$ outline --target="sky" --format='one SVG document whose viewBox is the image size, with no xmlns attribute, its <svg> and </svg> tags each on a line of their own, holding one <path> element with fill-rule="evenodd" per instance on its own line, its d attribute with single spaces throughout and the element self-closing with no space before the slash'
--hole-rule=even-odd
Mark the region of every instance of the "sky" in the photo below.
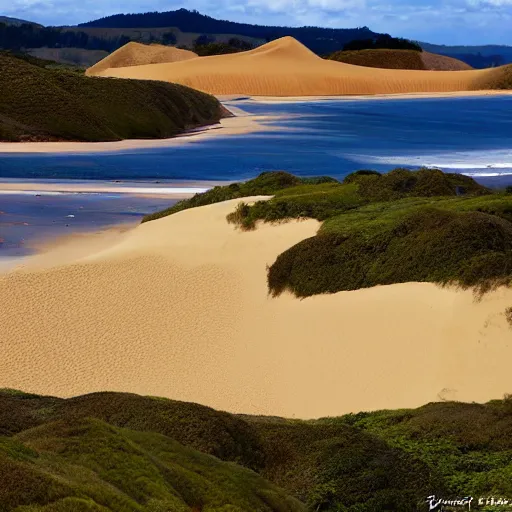
<svg viewBox="0 0 512 512">
<path fill-rule="evenodd" d="M 512 0 L 186 0 L 79 0 L 0 0 L 0 14 L 37 22 L 47 25 L 72 25 L 113 14 L 121 13 L 174 10 L 182 7 L 193 9 L 216 18 L 258 24 L 296 26 L 310 25 L 343 28 L 366 26 L 375 31 L 437 44 L 512 44 Z"/>
</svg>

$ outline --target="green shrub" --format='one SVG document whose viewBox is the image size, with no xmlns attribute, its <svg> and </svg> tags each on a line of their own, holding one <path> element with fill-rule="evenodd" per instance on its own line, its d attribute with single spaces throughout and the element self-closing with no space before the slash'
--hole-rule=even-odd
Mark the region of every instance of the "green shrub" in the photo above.
<svg viewBox="0 0 512 512">
<path fill-rule="evenodd" d="M 326 232 L 306 240 L 289 249 L 279 256 L 268 272 L 268 286 L 273 295 L 280 295 L 286 288 L 301 297 L 322 293 L 331 293 L 388 284 L 414 281 L 419 282 L 454 283 L 466 287 L 474 286 L 483 292 L 494 286 L 509 283 L 512 275 L 512 224 L 495 216 L 477 212 L 453 212 L 445 210 L 424 207 L 400 217 L 392 218 L 388 225 L 379 224 L 380 229 L 362 233 L 356 230 L 344 233 Z"/>
<path fill-rule="evenodd" d="M 343 183 L 348 184 L 356 182 L 362 176 L 381 176 L 381 173 L 378 172 L 373 170 L 369 170 L 363 169 L 364 170 L 359 170 L 349 174 L 345 177 Z"/>
</svg>

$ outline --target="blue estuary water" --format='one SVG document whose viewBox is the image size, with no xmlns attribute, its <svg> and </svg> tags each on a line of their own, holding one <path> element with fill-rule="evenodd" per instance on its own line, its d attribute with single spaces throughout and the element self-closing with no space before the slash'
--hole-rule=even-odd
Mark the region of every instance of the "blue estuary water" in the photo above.
<svg viewBox="0 0 512 512">
<path fill-rule="evenodd" d="M 325 175 L 342 178 L 349 173 L 362 168 L 387 171 L 399 166 L 413 168 L 430 166 L 470 175 L 489 186 L 512 185 L 512 96 L 493 97 L 341 100 L 301 102 L 266 102 L 243 100 L 227 103 L 259 116 L 272 116 L 263 131 L 239 135 L 220 136 L 162 148 L 107 153 L 71 154 L 0 154 L 0 177 L 33 182 L 44 181 L 48 183 L 73 180 L 130 181 L 167 184 L 189 181 L 201 188 L 201 181 L 230 181 L 247 179 L 268 170 L 285 170 L 302 176 Z M 137 219 L 172 202 L 163 198 L 141 197 L 120 193 L 104 193 L 49 196 L 42 193 L 0 195 L 0 256 L 23 253 L 27 240 L 60 234 L 70 230 L 93 228 Z"/>
</svg>

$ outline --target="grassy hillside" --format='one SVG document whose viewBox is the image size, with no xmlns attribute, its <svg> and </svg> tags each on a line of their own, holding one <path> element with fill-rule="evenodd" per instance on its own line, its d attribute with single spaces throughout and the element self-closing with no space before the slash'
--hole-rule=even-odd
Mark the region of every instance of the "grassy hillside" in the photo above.
<svg viewBox="0 0 512 512">
<path fill-rule="evenodd" d="M 20 395 L 13 397 L 0 395 L 3 407 L 8 402 L 15 414 L 28 403 L 36 426 L 19 431 L 14 435 L 0 436 L 0 509 L 4 512 L 108 512 L 168 512 L 223 511 L 299 512 L 305 509 L 302 504 L 251 470 L 226 462 L 187 447 L 171 438 L 158 432 L 157 424 L 146 431 L 118 427 L 93 417 L 77 417 L 53 414 L 52 407 L 58 408 L 59 400 L 41 400 Z M 9 427 L 18 430 L 23 426 L 11 421 Z"/>
<path fill-rule="evenodd" d="M 347 512 L 409 512 L 425 510 L 424 498 L 432 493 L 442 496 L 511 496 L 512 488 L 510 481 L 512 446 L 512 404 L 509 398 L 482 405 L 447 402 L 428 405 L 415 410 L 384 411 L 308 421 L 231 415 L 193 404 L 121 393 L 99 393 L 65 400 L 4 390 L 0 394 L 0 510 L 7 512 L 147 511 L 158 512 L 272 512 L 318 511 Z"/>
<path fill-rule="evenodd" d="M 422 70 L 426 69 L 421 57 L 421 52 L 413 50 L 399 50 L 378 49 L 374 50 L 344 51 L 333 52 L 327 59 L 349 64 L 368 67 L 395 69 L 399 69 Z"/>
<path fill-rule="evenodd" d="M 397 169 L 383 175 L 373 171 L 360 171 L 350 175 L 341 183 L 331 178 L 302 179 L 283 172 L 264 173 L 257 178 L 244 183 L 215 188 L 178 203 L 169 209 L 146 217 L 145 222 L 188 208 L 225 200 L 260 194 L 275 195 L 270 201 L 260 201 L 251 206 L 242 201 L 227 220 L 244 229 L 254 229 L 258 221 L 276 222 L 288 219 L 313 218 L 323 222 L 317 235 L 298 244 L 279 255 L 268 271 L 268 290 L 275 296 L 288 289 L 300 297 L 405 282 L 430 282 L 470 287 L 481 293 L 500 285 L 510 285 L 512 278 L 512 196 L 503 192 L 492 192 L 466 176 L 425 169 L 415 172 L 404 169 Z"/>
<path fill-rule="evenodd" d="M 111 141 L 132 138 L 163 138 L 173 136 L 189 128 L 217 122 L 223 114 L 221 104 L 213 97 L 183 86 L 157 82 L 89 78 L 65 71 L 50 69 L 38 65 L 37 59 L 24 60 L 4 52 L 0 57 L 0 140 L 7 141 L 48 140 Z"/>
<path fill-rule="evenodd" d="M 422 70 L 467 70 L 472 68 L 465 63 L 445 56 L 432 54 L 427 52 L 420 52 L 413 50 L 368 49 L 367 50 L 351 51 L 338 51 L 328 56 L 328 59 L 349 64 L 368 67 L 395 69 Z"/>
</svg>

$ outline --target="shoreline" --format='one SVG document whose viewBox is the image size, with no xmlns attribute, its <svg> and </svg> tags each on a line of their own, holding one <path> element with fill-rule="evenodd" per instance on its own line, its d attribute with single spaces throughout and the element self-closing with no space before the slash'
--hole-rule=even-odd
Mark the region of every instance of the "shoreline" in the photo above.
<svg viewBox="0 0 512 512">
<path fill-rule="evenodd" d="M 264 116 L 252 115 L 237 107 L 230 106 L 229 109 L 233 116 L 221 119 L 219 123 L 198 128 L 188 131 L 171 138 L 163 139 L 128 139 L 119 141 L 97 142 L 78 142 L 74 141 L 44 142 L 0 142 L 0 157 L 18 154 L 75 154 L 120 152 L 144 149 L 155 149 L 183 145 L 189 143 L 206 140 L 221 136 L 242 135 L 248 133 L 273 130 L 273 126 L 261 124 L 265 121 L 269 121 L 279 118 L 279 116 Z"/>
<path fill-rule="evenodd" d="M 389 99 L 425 99 L 448 98 L 484 97 L 491 96 L 512 96 L 512 91 L 508 90 L 483 90 L 479 91 L 465 91 L 443 92 L 434 93 L 430 92 L 424 93 L 402 93 L 390 94 L 354 95 L 322 96 L 317 95 L 309 96 L 221 96 L 217 96 L 220 101 L 237 101 L 250 100 L 263 103 L 282 103 L 329 101 L 365 101 Z"/>
<path fill-rule="evenodd" d="M 229 181 L 170 180 L 168 183 L 164 180 L 148 181 L 118 180 L 114 181 L 100 180 L 76 180 L 44 179 L 40 181 L 30 179 L 14 178 L 0 178 L 0 195 L 33 195 L 37 196 L 90 194 L 94 195 L 123 194 L 142 197 L 169 199 L 186 199 L 197 193 L 203 192 L 219 184 L 228 184 Z"/>
<path fill-rule="evenodd" d="M 462 91 L 431 93 L 408 93 L 388 94 L 323 96 L 319 95 L 303 96 L 215 95 L 223 105 L 229 104 L 227 109 L 234 115 L 221 119 L 219 123 L 190 130 L 171 138 L 163 139 L 128 139 L 120 141 L 98 142 L 0 142 L 0 158 L 4 156 L 24 154 L 77 154 L 122 152 L 136 150 L 165 148 L 199 141 L 208 140 L 214 137 L 237 135 L 267 131 L 278 131 L 282 129 L 263 122 L 282 119 L 282 116 L 252 115 L 236 105 L 230 104 L 246 101 L 251 101 L 257 103 L 288 103 L 334 101 L 370 101 L 390 99 L 405 99 L 465 98 L 472 97 L 511 96 L 512 91 L 504 90 L 483 90 L 481 91 Z"/>
</svg>

